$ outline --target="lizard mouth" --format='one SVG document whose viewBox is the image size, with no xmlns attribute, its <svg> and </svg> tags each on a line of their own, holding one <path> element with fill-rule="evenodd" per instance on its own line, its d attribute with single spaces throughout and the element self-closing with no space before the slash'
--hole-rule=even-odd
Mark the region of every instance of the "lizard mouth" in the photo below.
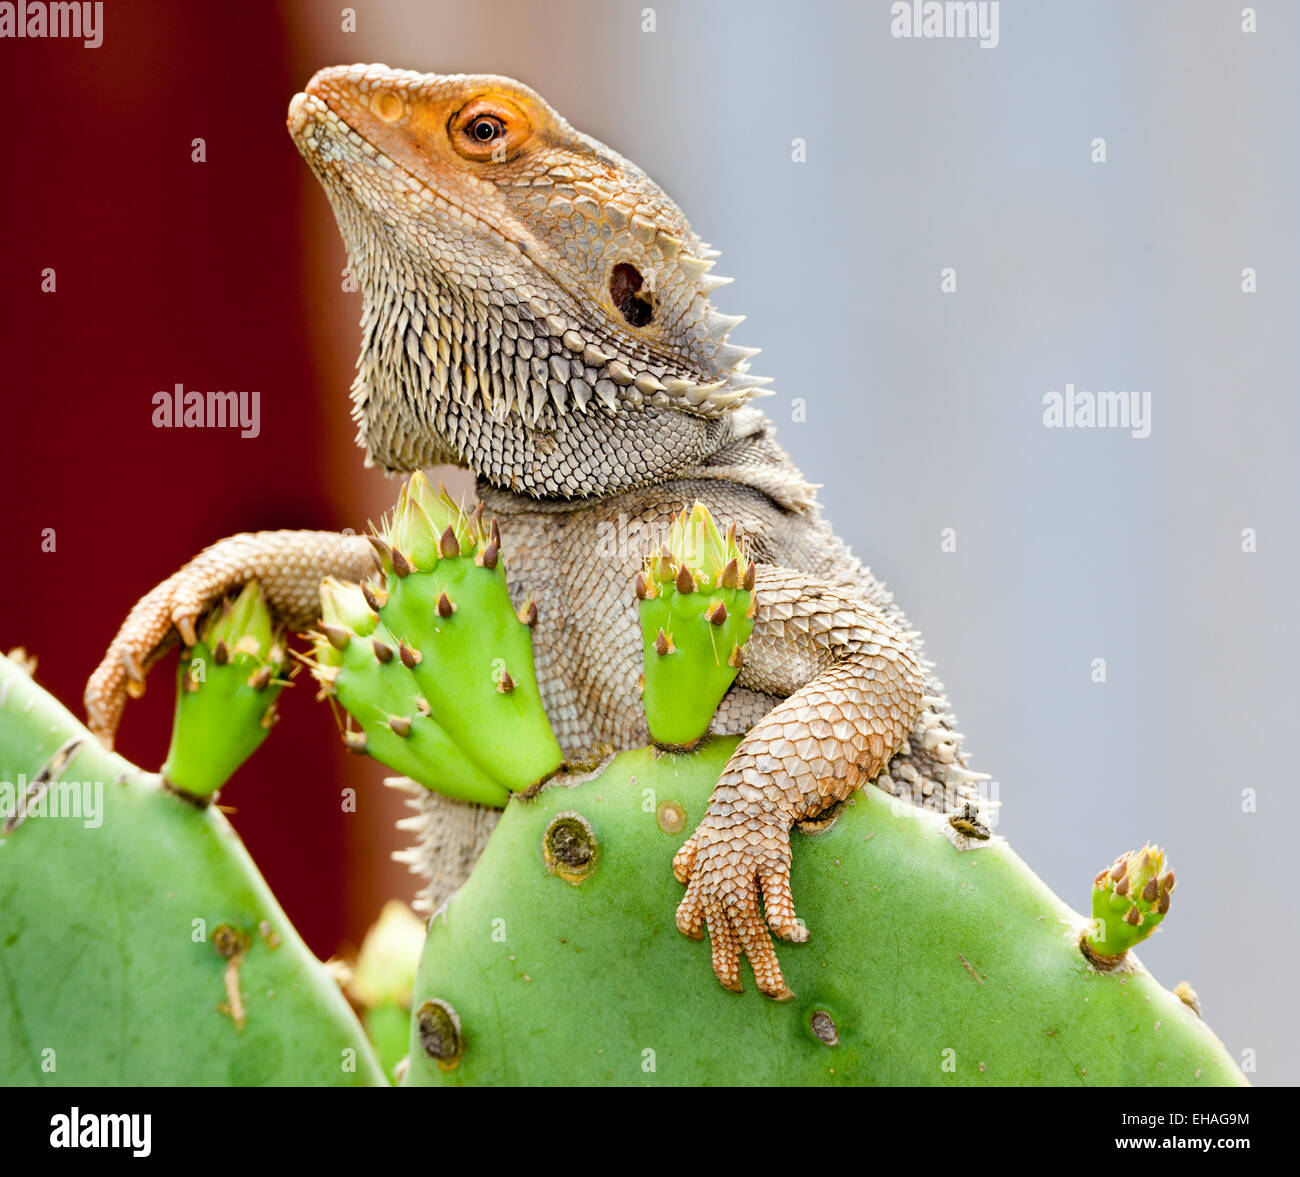
<svg viewBox="0 0 1300 1177">
<path fill-rule="evenodd" d="M 298 92 L 291 99 L 288 110 L 287 125 L 291 135 L 297 141 L 300 130 L 307 116 L 305 109 L 309 100 L 308 95 L 303 92 Z"/>
</svg>

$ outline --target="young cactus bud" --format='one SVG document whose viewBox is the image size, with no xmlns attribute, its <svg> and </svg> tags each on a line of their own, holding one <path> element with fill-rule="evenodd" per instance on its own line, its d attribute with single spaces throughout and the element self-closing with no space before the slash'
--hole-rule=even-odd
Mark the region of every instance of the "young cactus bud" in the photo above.
<svg viewBox="0 0 1300 1177">
<path fill-rule="evenodd" d="M 635 582 L 645 655 L 644 700 L 651 739 L 663 746 L 682 749 L 693 747 L 707 732 L 717 706 L 743 666 L 743 648 L 752 632 L 756 608 L 753 566 L 731 528 L 724 538 L 704 504 L 697 502 L 689 512 L 684 509 L 672 525 L 667 545 L 647 556 Z"/>
<path fill-rule="evenodd" d="M 1173 871 L 1166 868 L 1164 853 L 1157 847 L 1146 845 L 1140 851 L 1126 853 L 1095 879 L 1092 895 L 1093 930 L 1085 936 L 1086 946 L 1092 956 L 1112 959 L 1120 957 L 1129 949 L 1149 937 L 1168 912 L 1175 881 Z"/>
<path fill-rule="evenodd" d="M 268 605 L 257 583 L 251 580 L 233 600 L 224 600 L 203 619 L 196 645 L 183 651 L 179 665 L 177 699 L 171 744 L 160 774 L 174 788 L 201 801 L 210 797 L 265 739 L 276 719 L 275 702 L 284 685 L 287 662 L 282 631 L 273 625 Z"/>
<path fill-rule="evenodd" d="M 434 719 L 481 772 L 511 791 L 525 790 L 555 772 L 563 757 L 544 710 L 535 674 L 529 617 L 521 618 L 510 601 L 497 526 L 485 527 L 479 510 L 467 515 L 442 488 L 436 492 L 419 472 L 405 483 L 392 517 L 380 538 L 410 565 L 403 573 L 386 567 L 386 597 L 379 611 L 380 624 L 403 645 L 403 659 Z"/>
<path fill-rule="evenodd" d="M 426 934 L 423 922 L 400 900 L 390 900 L 384 907 L 377 921 L 366 934 L 348 985 L 349 996 L 360 1007 L 363 1024 L 387 1074 L 392 1078 L 398 1064 L 409 1050 L 411 995 Z"/>
<path fill-rule="evenodd" d="M 344 731 L 344 741 L 349 750 L 367 754 L 427 787 L 462 800 L 500 807 L 509 799 L 507 790 L 464 752 L 432 715 L 408 661 L 409 649 L 393 635 L 370 605 L 379 598 L 372 590 L 368 598 L 361 586 L 329 579 L 321 585 L 322 619 L 312 638 L 314 658 L 306 661 L 326 694 L 337 699 L 361 729 Z"/>
</svg>

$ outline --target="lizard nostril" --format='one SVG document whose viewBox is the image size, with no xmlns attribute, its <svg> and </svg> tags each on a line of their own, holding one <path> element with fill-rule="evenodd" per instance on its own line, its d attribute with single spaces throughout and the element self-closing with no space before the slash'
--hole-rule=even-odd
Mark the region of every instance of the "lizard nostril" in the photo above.
<svg viewBox="0 0 1300 1177">
<path fill-rule="evenodd" d="M 405 110 L 405 105 L 401 98 L 389 91 L 380 91 L 375 94 L 371 101 L 371 108 L 374 114 L 384 121 L 390 123 L 398 121 L 403 115 Z"/>
<path fill-rule="evenodd" d="M 609 281 L 609 290 L 613 303 L 628 323 L 635 327 L 646 326 L 654 317 L 653 292 L 643 288 L 644 280 L 639 270 L 629 263 L 619 263 L 612 268 Z"/>
</svg>

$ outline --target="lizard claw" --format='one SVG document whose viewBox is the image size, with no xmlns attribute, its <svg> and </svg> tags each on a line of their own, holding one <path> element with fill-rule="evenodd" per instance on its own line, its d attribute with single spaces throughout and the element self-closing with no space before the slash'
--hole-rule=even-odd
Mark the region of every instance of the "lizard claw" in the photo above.
<svg viewBox="0 0 1300 1177">
<path fill-rule="evenodd" d="M 679 931 L 693 939 L 701 939 L 703 926 L 707 923 L 711 944 L 713 972 L 724 988 L 741 993 L 740 955 L 749 959 L 759 991 L 776 1000 L 788 1000 L 794 995 L 785 982 L 766 923 L 784 940 L 806 941 L 808 933 L 795 916 L 789 881 L 790 850 L 787 830 L 778 823 L 760 826 L 752 819 L 726 817 L 710 812 L 674 860 L 674 874 L 688 888 L 675 917 Z M 760 908 L 760 895 L 766 912 L 766 922 Z"/>
<path fill-rule="evenodd" d="M 191 648 L 197 644 L 198 640 L 195 625 L 197 616 L 188 615 L 173 616 L 173 623 L 176 627 L 186 648 Z"/>
<path fill-rule="evenodd" d="M 126 692 L 132 698 L 138 698 L 143 697 L 145 690 L 145 679 L 144 672 L 138 660 L 131 650 L 127 649 L 121 652 L 121 660 L 126 677 Z"/>
<path fill-rule="evenodd" d="M 197 644 L 196 622 L 203 612 L 213 604 L 227 586 L 206 583 L 186 567 L 152 589 L 134 605 L 86 686 L 84 700 L 89 730 L 110 750 L 128 698 L 137 700 L 145 694 L 147 671 L 179 641 L 189 648 Z"/>
</svg>

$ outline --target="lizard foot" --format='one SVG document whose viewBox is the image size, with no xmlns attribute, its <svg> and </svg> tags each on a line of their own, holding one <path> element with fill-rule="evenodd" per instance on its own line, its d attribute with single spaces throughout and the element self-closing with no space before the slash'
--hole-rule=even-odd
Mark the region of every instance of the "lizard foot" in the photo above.
<svg viewBox="0 0 1300 1177">
<path fill-rule="evenodd" d="M 143 696 L 147 671 L 178 641 L 194 646 L 198 619 L 225 595 L 241 588 L 251 580 L 258 580 L 277 619 L 295 630 L 311 624 L 319 615 L 319 583 L 327 575 L 360 582 L 377 568 L 370 545 L 363 536 L 311 531 L 241 533 L 210 546 L 135 604 L 87 684 L 84 697 L 89 729 L 110 748 L 128 698 Z"/>
<path fill-rule="evenodd" d="M 789 876 L 791 856 L 787 824 L 778 819 L 714 812 L 713 807 L 674 859 L 673 868 L 678 881 L 687 885 L 687 892 L 677 910 L 677 927 L 686 936 L 700 940 L 706 923 L 711 941 L 713 969 L 720 983 L 730 991 L 741 992 L 740 959 L 742 952 L 751 964 L 759 991 L 776 1000 L 788 1000 L 794 996 L 785 981 L 766 925 L 784 940 L 803 942 L 809 934 L 795 914 Z"/>
<path fill-rule="evenodd" d="M 192 646 L 196 641 L 195 626 L 201 609 L 190 605 L 188 595 L 180 594 L 177 582 L 183 573 L 177 573 L 151 590 L 134 606 L 87 683 L 84 698 L 89 729 L 110 749 L 128 698 L 140 698 L 144 695 L 146 673 L 179 639 Z"/>
</svg>

